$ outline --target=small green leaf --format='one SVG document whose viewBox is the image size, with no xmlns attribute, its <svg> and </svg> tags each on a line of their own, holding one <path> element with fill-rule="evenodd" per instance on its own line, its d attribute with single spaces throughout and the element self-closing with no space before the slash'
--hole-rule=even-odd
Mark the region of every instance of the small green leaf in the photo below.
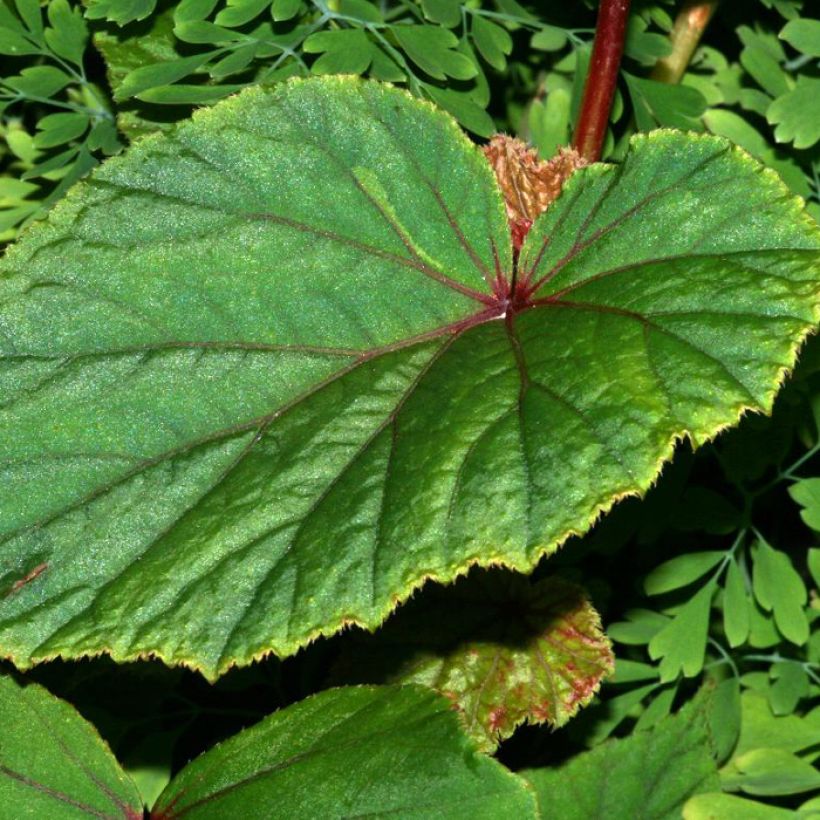
<svg viewBox="0 0 820 820">
<path fill-rule="evenodd" d="M 472 16 L 471 30 L 475 44 L 480 54 L 491 66 L 500 71 L 504 70 L 507 64 L 506 57 L 511 53 L 513 45 L 512 39 L 506 29 L 476 14 Z"/>
<path fill-rule="evenodd" d="M 681 607 L 669 623 L 653 637 L 648 646 L 649 655 L 653 660 L 661 659 L 660 674 L 662 681 L 674 680 L 681 672 L 686 678 L 699 674 L 703 667 L 708 632 L 710 608 L 716 585 L 714 581 L 710 581 L 693 596 L 688 602 Z"/>
<path fill-rule="evenodd" d="M 530 41 L 531 47 L 537 50 L 548 51 L 559 51 L 564 48 L 567 42 L 567 35 L 564 29 L 552 26 L 544 26 L 534 33 Z"/>
<path fill-rule="evenodd" d="M 178 84 L 154 87 L 140 93 L 136 96 L 142 101 L 160 104 L 175 105 L 207 105 L 218 101 L 240 90 L 244 86 L 222 84 L 214 86 L 176 83 Z"/>
<path fill-rule="evenodd" d="M 200 67 L 212 56 L 208 53 L 200 53 L 193 56 L 167 62 L 162 62 L 137 68 L 130 72 L 122 81 L 114 94 L 115 99 L 120 100 L 138 95 L 150 89 L 174 83 L 187 76 Z"/>
<path fill-rule="evenodd" d="M 8 28 L 0 27 L 0 55 L 19 56 L 37 54 L 40 50 L 21 32 L 17 32 Z"/>
<path fill-rule="evenodd" d="M 65 144 L 83 135 L 89 127 L 89 119 L 86 114 L 61 112 L 41 118 L 38 123 L 39 132 L 35 137 L 35 146 L 42 150 Z"/>
<path fill-rule="evenodd" d="M 216 817 L 270 817 L 273 810 L 280 817 L 395 816 L 420 819 L 433 813 L 448 817 L 493 818 L 503 817 L 535 818 L 535 801 L 523 782 L 494 760 L 479 753 L 464 733 L 449 701 L 423 687 L 400 687 L 348 687 L 321 692 L 276 713 L 200 756 L 171 781 L 152 810 L 156 815 L 171 819 L 183 814 L 192 820 L 211 820 Z"/>
<path fill-rule="evenodd" d="M 781 31 L 779 37 L 787 42 L 797 50 L 811 57 L 820 57 L 820 20 L 814 19 L 802 18 L 789 21 Z"/>
<path fill-rule="evenodd" d="M 808 555 L 807 560 L 809 571 L 816 588 L 820 589 L 820 548 L 810 548 L 808 551 Z"/>
<path fill-rule="evenodd" d="M 222 45 L 244 41 L 245 37 L 242 34 L 206 21 L 197 21 L 178 22 L 174 29 L 174 34 L 183 42 L 197 45 L 204 44 Z"/>
<path fill-rule="evenodd" d="M 88 30 L 80 9 L 69 5 L 68 0 L 49 0 L 47 7 L 48 19 L 52 27 L 45 29 L 45 39 L 51 49 L 58 55 L 82 68 L 84 55 L 88 34 Z"/>
<path fill-rule="evenodd" d="M 648 610 L 640 609 L 626 611 L 627 621 L 617 622 L 610 625 L 607 630 L 610 637 L 617 642 L 629 645 L 642 645 L 647 644 L 671 622 L 668 616 Z"/>
<path fill-rule="evenodd" d="M 281 22 L 287 21 L 293 19 L 299 12 L 302 7 L 302 0 L 273 0 L 272 9 L 272 16 L 274 21 Z"/>
<path fill-rule="evenodd" d="M 217 4 L 218 0 L 181 0 L 174 8 L 173 14 L 175 23 L 179 24 L 189 22 L 205 20 L 212 12 Z"/>
<path fill-rule="evenodd" d="M 433 100 L 442 108 L 455 117 L 462 126 L 479 136 L 488 137 L 496 131 L 494 122 L 484 108 L 474 102 L 470 94 L 458 91 L 452 88 L 439 87 L 425 84 L 425 89 Z"/>
<path fill-rule="evenodd" d="M 660 595 L 670 591 L 684 587 L 700 578 L 724 559 L 727 554 L 723 551 L 687 552 L 656 567 L 644 580 L 644 589 L 647 595 Z"/>
<path fill-rule="evenodd" d="M 766 796 L 792 795 L 820 788 L 820 772 L 810 763 L 792 753 L 779 748 L 759 748 L 748 752 L 734 759 L 734 764 L 740 774 L 728 780 L 732 788 L 739 788 L 748 794 Z"/>
<path fill-rule="evenodd" d="M 711 792 L 692 796 L 683 807 L 683 820 L 794 820 L 794 812 L 733 795 L 717 792 Z"/>
<path fill-rule="evenodd" d="M 464 716 L 468 730 L 484 749 L 491 750 L 524 722 L 562 726 L 593 697 L 604 677 L 611 671 L 613 660 L 610 644 L 600 630 L 600 619 L 581 589 L 558 578 L 548 578 L 534 584 L 521 575 L 493 572 L 472 575 L 447 588 L 436 587 L 405 606 L 373 636 L 353 636 L 344 647 L 336 675 L 342 682 L 419 683 L 436 689 L 453 701 Z"/>
<path fill-rule="evenodd" d="M 244 25 L 254 19 L 271 6 L 271 0 L 228 0 L 227 6 L 219 11 L 214 20 L 216 25 L 232 28 Z M 295 12 L 288 17 L 282 19 L 290 19 L 295 16 Z M 275 15 L 275 6 L 273 20 L 279 20 Z"/>
<path fill-rule="evenodd" d="M 718 764 L 725 762 L 732 754 L 737 744 L 740 732 L 742 715 L 740 687 L 737 678 L 731 677 L 719 683 L 711 692 L 707 692 L 707 711 L 711 738 L 714 745 L 714 755 Z"/>
<path fill-rule="evenodd" d="M 773 612 L 775 624 L 784 637 L 796 645 L 802 645 L 809 639 L 809 627 L 804 607 L 807 601 L 807 591 L 800 576 L 794 569 L 788 556 L 784 553 L 773 548 L 763 541 L 758 541 L 753 551 L 753 587 L 756 599 L 766 611 Z"/>
<path fill-rule="evenodd" d="M 694 794 L 717 790 L 719 781 L 712 754 L 703 700 L 692 702 L 674 716 L 662 718 L 650 731 L 637 732 L 624 739 L 610 740 L 594 749 L 577 755 L 559 768 L 527 769 L 520 773 L 534 787 L 545 820 L 552 818 L 652 818 L 656 820 L 678 820 L 684 802 Z"/>
<path fill-rule="evenodd" d="M 43 22 L 42 18 L 41 5 L 38 0 L 15 0 L 15 5 L 20 16 L 29 32 L 40 42 L 42 42 L 43 32 Z"/>
<path fill-rule="evenodd" d="M 52 66 L 44 65 L 26 68 L 21 71 L 20 75 L 4 78 L 2 83 L 26 96 L 50 97 L 72 83 L 72 78 L 61 70 Z"/>
<path fill-rule="evenodd" d="M 770 671 L 770 675 L 774 682 L 769 689 L 769 701 L 772 711 L 776 715 L 788 715 L 794 712 L 800 700 L 809 695 L 809 681 L 807 673 L 799 662 L 783 661 L 772 664 Z"/>
<path fill-rule="evenodd" d="M 454 50 L 458 43 L 456 36 L 447 29 L 423 25 L 396 25 L 392 30 L 400 46 L 419 67 L 432 77 L 443 80 L 449 77 L 460 80 L 467 80 L 476 76 L 478 69 L 469 58 Z"/>
<path fill-rule="evenodd" d="M 674 85 L 637 77 L 626 72 L 622 72 L 627 84 L 634 108 L 638 126 L 641 130 L 650 131 L 660 126 L 689 130 L 703 130 L 700 118 L 707 108 L 706 101 L 700 92 L 693 88 L 683 85 Z"/>
<path fill-rule="evenodd" d="M 671 713 L 672 706 L 677 694 L 678 688 L 676 684 L 661 687 L 660 691 L 649 701 L 639 716 L 632 731 L 637 732 L 642 732 L 650 729 L 660 721 Z"/>
<path fill-rule="evenodd" d="M 54 697 L 42 687 L 31 683 L 19 684 L 9 676 L 0 676 L 0 724 L 3 728 L 0 746 L 0 812 L 5 817 L 47 818 L 51 820 L 68 820 L 82 816 L 138 818 L 143 814 L 140 796 L 92 725 L 87 722 L 70 706 Z"/>
<path fill-rule="evenodd" d="M 816 745 L 820 732 L 820 710 L 815 710 L 807 716 L 774 716 L 765 695 L 752 691 L 744 691 L 741 697 L 741 705 L 742 717 L 740 734 L 734 754 L 738 756 L 760 747 L 775 748 L 797 753 Z"/>
<path fill-rule="evenodd" d="M 338 29 L 315 32 L 306 39 L 303 45 L 304 52 L 323 54 L 311 67 L 311 71 L 316 74 L 363 74 L 372 62 L 374 49 L 368 36 L 362 29 Z"/>
<path fill-rule="evenodd" d="M 820 78 L 800 74 L 795 88 L 778 97 L 770 106 L 767 113 L 767 119 L 770 124 L 775 125 L 775 139 L 781 143 L 793 142 L 795 149 L 804 149 L 812 147 L 820 138 Z"/>
<path fill-rule="evenodd" d="M 569 91 L 561 87 L 548 93 L 544 101 L 534 100 L 530 106 L 528 118 L 531 139 L 542 157 L 553 157 L 557 152 L 559 147 L 569 144 L 569 132 L 571 97 Z"/>
<path fill-rule="evenodd" d="M 647 663 L 621 658 L 615 658 L 615 669 L 613 674 L 607 682 L 611 685 L 616 685 L 658 679 L 658 670 L 656 666 Z"/>
<path fill-rule="evenodd" d="M 734 557 L 730 561 L 726 574 L 723 601 L 723 618 L 724 628 L 730 647 L 735 648 L 745 643 L 749 635 L 750 625 L 750 615 L 749 594 L 742 572 Z"/>
<path fill-rule="evenodd" d="M 461 4 L 456 0 L 421 0 L 421 4 L 424 14 L 427 19 L 445 26 L 449 28 L 453 28 L 461 23 Z"/>
<path fill-rule="evenodd" d="M 85 18 L 93 20 L 103 19 L 115 23 L 120 26 L 124 26 L 131 22 L 145 19 L 153 13 L 156 7 L 157 0 L 88 0 Z"/>
</svg>

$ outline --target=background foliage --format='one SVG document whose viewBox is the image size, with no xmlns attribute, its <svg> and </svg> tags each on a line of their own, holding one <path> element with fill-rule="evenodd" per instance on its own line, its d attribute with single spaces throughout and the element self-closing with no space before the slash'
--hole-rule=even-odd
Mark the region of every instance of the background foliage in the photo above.
<svg viewBox="0 0 820 820">
<path fill-rule="evenodd" d="M 753 417 L 694 455 L 684 446 L 645 500 L 623 502 L 587 536 L 569 543 L 539 571 L 584 584 L 616 645 L 616 670 L 597 702 L 562 730 L 525 726 L 500 746 L 499 760 L 525 771 L 539 795 L 555 794 L 555 782 L 623 782 L 631 759 L 670 760 L 657 770 L 669 793 L 656 795 L 652 816 L 720 817 L 810 815 L 820 810 L 816 761 L 820 731 L 820 434 L 820 345 L 812 341 L 770 419 Z M 525 137 L 547 157 L 569 139 L 588 62 L 595 15 L 592 3 L 430 0 L 375 3 L 367 0 L 182 0 L 89 0 L 85 6 L 63 0 L 0 2 L 0 239 L 8 240 L 47 210 L 73 182 L 139 135 L 161 129 L 250 83 L 270 84 L 295 74 L 356 73 L 399 84 L 449 110 L 478 139 L 500 129 Z M 708 131 L 730 138 L 777 172 L 820 219 L 820 21 L 809 3 L 787 0 L 727 3 L 719 8 L 680 84 L 659 82 L 656 63 L 669 53 L 676 2 L 636 3 L 604 158 L 619 159 L 631 133 L 661 126 Z M 117 668 L 105 661 L 45 664 L 30 675 L 78 707 L 107 739 L 149 803 L 188 759 L 239 729 L 340 679 L 360 652 L 342 636 L 320 641 L 286 662 L 271 660 L 229 674 L 212 687 L 192 673 L 145 662 Z M 614 786 L 586 796 L 585 816 L 612 816 L 607 803 L 616 792 L 622 807 L 647 796 L 619 793 Z M 351 678 L 376 681 L 363 663 Z M 687 702 L 687 720 L 668 717 Z M 429 588 L 414 600 L 414 607 L 436 593 Z M 691 701 L 703 682 L 709 690 Z"/>
</svg>

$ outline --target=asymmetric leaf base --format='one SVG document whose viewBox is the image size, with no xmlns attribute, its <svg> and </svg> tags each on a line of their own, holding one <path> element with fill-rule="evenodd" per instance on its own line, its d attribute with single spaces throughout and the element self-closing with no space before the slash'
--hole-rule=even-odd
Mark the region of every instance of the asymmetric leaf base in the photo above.
<svg viewBox="0 0 820 820">
<path fill-rule="evenodd" d="M 702 443 L 748 408 L 766 411 L 803 338 L 816 324 L 820 286 L 818 230 L 775 176 L 721 139 L 662 131 L 635 138 L 624 164 L 580 170 L 531 230 L 514 266 L 501 196 L 486 162 L 449 117 L 397 90 L 345 77 L 248 90 L 106 163 L 9 251 L 0 273 L 0 653 L 24 668 L 39 659 L 110 652 L 118 661 L 150 654 L 215 675 L 271 651 L 284 656 L 350 622 L 373 628 L 426 577 L 448 581 L 473 564 L 502 563 L 524 571 L 624 495 L 646 490 L 681 435 Z"/>
</svg>

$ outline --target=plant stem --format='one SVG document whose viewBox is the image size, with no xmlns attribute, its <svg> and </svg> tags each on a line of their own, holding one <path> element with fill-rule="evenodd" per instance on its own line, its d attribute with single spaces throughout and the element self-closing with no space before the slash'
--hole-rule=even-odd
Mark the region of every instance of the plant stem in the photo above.
<svg viewBox="0 0 820 820">
<path fill-rule="evenodd" d="M 669 37 L 672 47 L 672 52 L 657 62 L 651 74 L 653 80 L 676 85 L 680 81 L 705 30 L 720 0 L 686 0 L 678 14 Z"/>
<path fill-rule="evenodd" d="M 575 149 L 589 162 L 599 161 L 604 142 L 622 54 L 629 10 L 630 0 L 602 0 L 599 10 L 592 54 L 573 142 Z"/>
</svg>

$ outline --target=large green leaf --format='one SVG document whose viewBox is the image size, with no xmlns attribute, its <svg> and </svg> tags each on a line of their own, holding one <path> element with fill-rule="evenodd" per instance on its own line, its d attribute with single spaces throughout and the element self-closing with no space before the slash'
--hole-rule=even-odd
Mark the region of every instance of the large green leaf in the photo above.
<svg viewBox="0 0 820 820">
<path fill-rule="evenodd" d="M 8 676 L 0 676 L 0 814 L 1 818 L 48 818 L 52 820 L 88 817 L 137 819 L 143 817 L 143 807 L 136 787 L 122 771 L 108 748 L 93 728 L 69 705 L 55 698 L 43 688 L 33 684 L 21 685 Z"/>
<path fill-rule="evenodd" d="M 578 755 L 561 767 L 524 770 L 521 774 L 534 785 L 543 819 L 560 818 L 564 820 L 590 820 L 633 817 L 645 820 L 677 820 L 686 801 L 694 794 L 717 791 L 719 780 L 710 742 L 706 716 L 707 698 L 702 697 L 673 716 L 666 716 L 649 731 L 637 731 L 627 738 L 609 740 L 592 750 Z"/>
<path fill-rule="evenodd" d="M 415 682 L 428 685 L 450 698 L 463 714 L 469 732 L 485 749 L 491 749 L 523 722 L 563 725 L 591 700 L 604 677 L 613 670 L 614 660 L 610 643 L 602 633 L 598 615 L 580 588 L 554 576 L 534 583 L 520 575 L 497 571 L 474 573 L 457 581 L 452 587 L 433 587 L 404 606 L 374 635 L 353 634 L 344 644 L 335 674 L 344 682 Z"/>
<path fill-rule="evenodd" d="M 110 652 L 117 660 L 152 654 L 214 674 L 272 651 L 283 655 L 352 621 L 372 627 L 426 578 L 450 580 L 472 564 L 500 563 L 525 570 L 625 495 L 644 492 L 683 434 L 700 443 L 750 408 L 766 410 L 818 313 L 818 230 L 774 175 L 719 138 L 661 132 L 636 138 L 623 165 L 584 168 L 530 232 L 515 270 L 500 193 L 483 158 L 449 117 L 397 90 L 348 78 L 322 78 L 246 92 L 198 115 L 169 134 L 148 137 L 102 167 L 10 251 L 0 272 L 0 577 L 0 651 L 22 666 L 42 658 Z"/>
<path fill-rule="evenodd" d="M 524 782 L 495 761 L 478 753 L 462 730 L 448 700 L 421 687 L 351 687 L 326 691 L 281 711 L 202 755 L 182 771 L 163 792 L 154 808 L 154 817 L 170 820 L 177 817 L 196 818 L 344 817 L 477 818 L 535 818 L 535 799 Z"/>
</svg>

